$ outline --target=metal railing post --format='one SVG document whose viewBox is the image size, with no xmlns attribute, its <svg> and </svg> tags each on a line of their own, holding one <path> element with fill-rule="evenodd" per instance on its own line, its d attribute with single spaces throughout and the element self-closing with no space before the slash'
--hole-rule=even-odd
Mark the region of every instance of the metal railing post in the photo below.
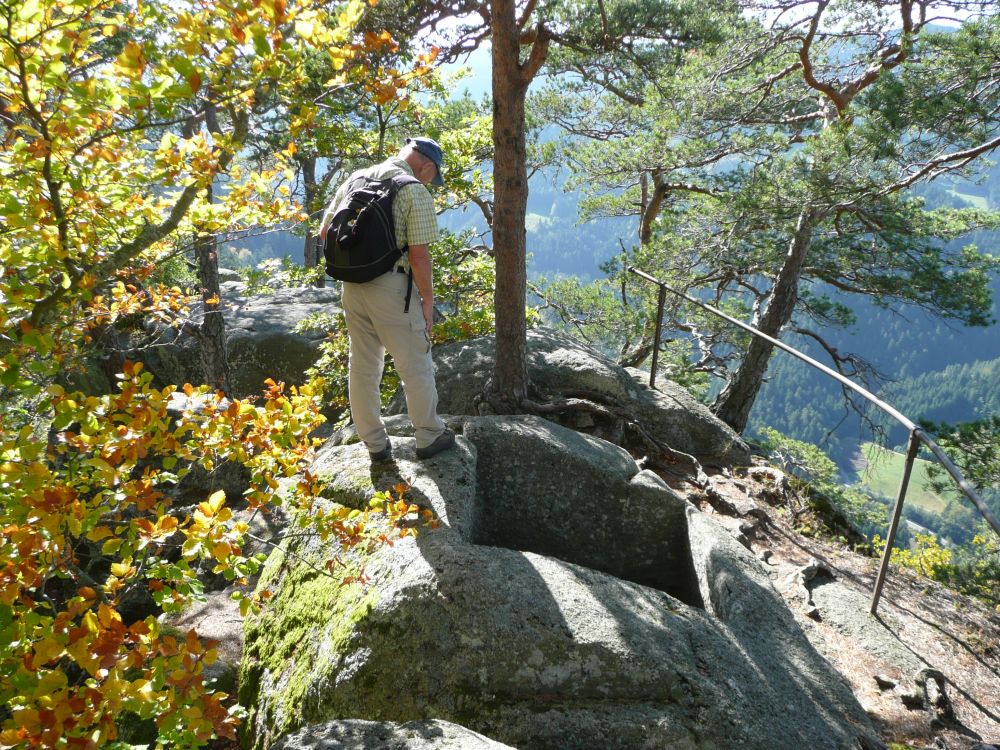
<svg viewBox="0 0 1000 750">
<path fill-rule="evenodd" d="M 654 384 L 658 349 L 666 291 L 703 309 L 760 339 L 764 340 L 804 362 L 855 392 L 893 418 L 909 431 L 909 444 L 904 472 L 875 589 L 872 600 L 871 609 L 872 615 L 876 612 L 901 514 L 903 504 L 918 446 L 921 441 L 926 445 L 996 533 L 1000 537 L 1000 521 L 985 504 L 944 451 L 916 424 L 893 407 L 841 374 L 779 340 L 770 336 L 683 292 L 673 288 L 656 278 L 630 265 L 627 271 L 658 285 L 660 293 L 650 386 Z"/>
<path fill-rule="evenodd" d="M 666 288 L 661 284 L 659 288 L 657 316 L 650 374 L 649 387 L 654 389 L 658 363 L 659 346 L 662 330 L 662 321 L 666 298 Z"/>
<path fill-rule="evenodd" d="M 920 444 L 918 430 L 912 430 L 909 436 L 906 460 L 888 533 L 886 543 L 874 589 L 870 609 L 871 614 L 876 614 L 886 576 L 906 494 L 913 466 Z"/>
</svg>

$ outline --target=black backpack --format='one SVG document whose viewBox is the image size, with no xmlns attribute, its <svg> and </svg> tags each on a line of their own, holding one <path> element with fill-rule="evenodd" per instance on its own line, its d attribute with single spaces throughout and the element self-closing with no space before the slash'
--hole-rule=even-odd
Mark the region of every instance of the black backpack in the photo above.
<svg viewBox="0 0 1000 750">
<path fill-rule="evenodd" d="M 341 206 L 334 215 L 327 233 L 324 248 L 327 274 L 338 280 L 350 282 L 367 282 L 391 270 L 402 256 L 402 251 L 398 248 L 392 210 L 393 201 L 399 189 L 408 184 L 420 184 L 418 179 L 405 174 L 382 180 L 374 180 L 363 175 L 354 179 L 349 185 Z"/>
</svg>

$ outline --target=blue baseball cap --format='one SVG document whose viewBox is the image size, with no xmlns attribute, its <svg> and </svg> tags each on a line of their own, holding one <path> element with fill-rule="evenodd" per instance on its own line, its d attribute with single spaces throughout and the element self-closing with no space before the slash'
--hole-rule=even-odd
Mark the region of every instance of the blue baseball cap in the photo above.
<svg viewBox="0 0 1000 750">
<path fill-rule="evenodd" d="M 419 153 L 432 161 L 437 166 L 437 173 L 431 183 L 436 186 L 444 186 L 444 181 L 442 176 L 443 168 L 443 153 L 439 144 L 432 139 L 427 137 L 406 138 L 405 144 L 412 146 Z"/>
</svg>

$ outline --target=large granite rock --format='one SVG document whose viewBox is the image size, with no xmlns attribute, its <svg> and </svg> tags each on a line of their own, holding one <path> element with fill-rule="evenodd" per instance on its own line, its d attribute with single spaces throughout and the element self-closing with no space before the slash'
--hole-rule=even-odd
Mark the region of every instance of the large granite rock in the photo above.
<svg viewBox="0 0 1000 750">
<path fill-rule="evenodd" d="M 247 623 L 239 700 L 251 711 L 244 739 L 261 749 L 304 726 L 342 718 L 397 722 L 434 718 L 453 722 L 519 748 L 843 748 L 878 747 L 865 714 L 839 676 L 810 646 L 755 559 L 714 522 L 676 496 L 656 477 L 640 470 L 621 448 L 537 418 L 469 418 L 456 448 L 425 462 L 415 462 L 413 439 L 394 437 L 395 464 L 373 471 L 363 445 L 328 446 L 322 451 L 313 472 L 330 480 L 329 500 L 360 507 L 376 491 L 406 481 L 411 499 L 432 508 L 442 521 L 438 529 L 421 528 L 417 536 L 347 554 L 314 536 L 294 534 L 270 558 L 260 584 L 275 592 L 269 607 Z"/>
<path fill-rule="evenodd" d="M 645 381 L 649 376 L 637 370 L 623 368 L 570 336 L 548 328 L 535 328 L 527 333 L 527 349 L 529 373 L 533 385 L 549 396 L 581 394 L 591 397 L 595 394 L 618 405 L 628 418 L 640 424 L 648 434 L 661 443 L 710 463 L 745 464 L 749 459 L 749 449 L 740 437 L 679 385 L 662 378 L 654 390 Z M 495 341 L 491 336 L 437 347 L 434 352 L 439 393 L 439 413 L 478 415 L 477 401 L 493 371 Z M 387 410 L 389 414 L 403 413 L 406 407 L 402 394 L 397 394 Z M 568 427 L 587 429 L 588 415 L 569 417 Z M 620 444 L 622 439 L 606 426 L 594 433 Z"/>
<path fill-rule="evenodd" d="M 403 724 L 357 720 L 342 720 L 311 726 L 285 738 L 275 746 L 275 750 L 371 750 L 375 748 L 382 750 L 513 750 L 510 746 L 495 742 L 486 737 L 460 726 L 440 720 L 414 721 Z"/>
<path fill-rule="evenodd" d="M 294 329 L 302 320 L 315 313 L 335 314 L 339 312 L 339 290 L 332 288 L 302 288 L 277 290 L 272 294 L 246 297 L 240 295 L 241 285 L 228 281 L 224 286 L 223 297 L 232 390 L 236 399 L 258 394 L 264 389 L 264 380 L 270 378 L 290 384 L 302 384 L 305 380 L 305 371 L 319 359 L 319 345 L 327 335 L 320 329 L 298 334 Z M 197 342 L 190 336 L 176 334 L 169 330 L 158 333 L 161 342 L 171 346 L 157 346 L 138 353 L 157 378 L 164 383 L 204 382 Z"/>
<path fill-rule="evenodd" d="M 464 435 L 478 448 L 477 497 L 490 499 L 479 505 L 472 537 L 475 543 L 525 550 L 569 561 L 663 590 L 688 603 L 701 607 L 686 533 L 685 504 L 654 474 L 640 469 L 625 450 L 588 435 L 578 433 L 534 417 L 516 418 L 485 417 L 468 421 Z"/>
<path fill-rule="evenodd" d="M 238 284 L 243 287 L 242 276 L 238 270 L 220 267 L 218 270 L 218 275 L 220 284 Z"/>
</svg>

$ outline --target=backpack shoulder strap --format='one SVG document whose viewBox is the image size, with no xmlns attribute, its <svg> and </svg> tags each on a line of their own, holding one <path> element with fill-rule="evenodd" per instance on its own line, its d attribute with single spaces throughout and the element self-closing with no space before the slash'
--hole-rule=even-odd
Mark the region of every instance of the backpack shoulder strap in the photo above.
<svg viewBox="0 0 1000 750">
<path fill-rule="evenodd" d="M 422 184 L 418 179 L 411 175 L 405 174 L 401 174 L 391 178 L 393 196 L 403 187 L 412 184 Z M 409 313 L 413 286 L 413 274 L 412 268 L 408 271 L 407 278 L 407 287 L 404 306 L 404 313 Z M 402 253 L 406 254 L 409 249 L 408 245 L 402 249 Z"/>
<path fill-rule="evenodd" d="M 362 188 L 375 181 L 373 180 L 363 173 L 358 174 L 347 183 L 347 188 L 345 192 L 345 196 L 350 194 Z"/>
<path fill-rule="evenodd" d="M 396 190 L 406 185 L 413 184 L 423 184 L 416 178 L 407 174 L 401 174 L 390 178 L 393 185 Z"/>
</svg>

